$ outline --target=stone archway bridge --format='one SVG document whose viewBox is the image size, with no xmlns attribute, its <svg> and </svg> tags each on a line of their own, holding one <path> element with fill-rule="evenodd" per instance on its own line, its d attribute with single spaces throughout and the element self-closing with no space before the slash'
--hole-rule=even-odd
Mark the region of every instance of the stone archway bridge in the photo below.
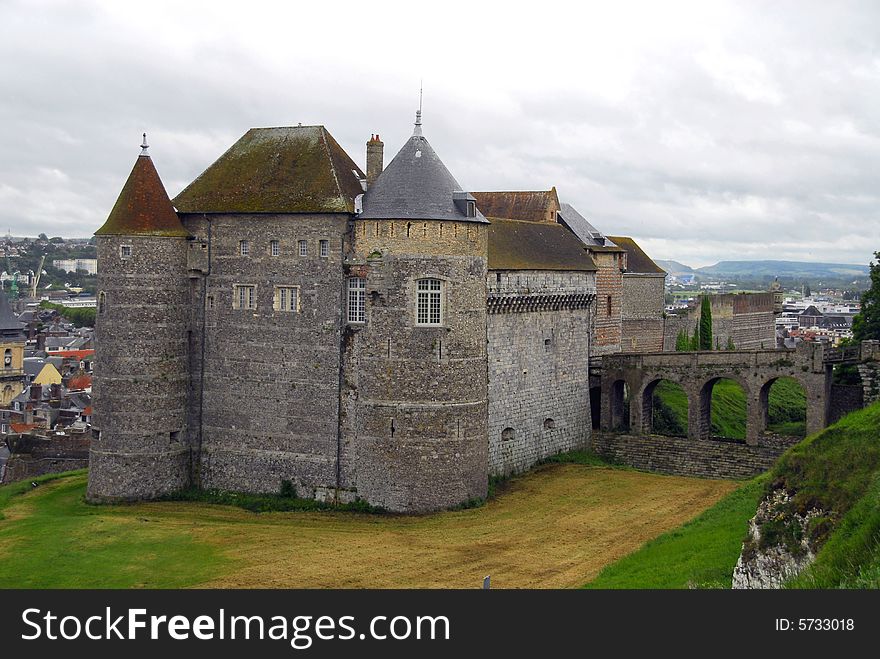
<svg viewBox="0 0 880 659">
<path fill-rule="evenodd" d="M 644 353 L 620 353 L 602 357 L 600 430 L 593 438 L 593 450 L 636 467 L 669 473 L 715 477 L 747 477 L 769 468 L 780 454 L 800 438 L 775 436 L 767 432 L 769 408 L 768 395 L 773 382 L 783 377 L 794 378 L 806 393 L 806 430 L 809 435 L 826 427 L 832 419 L 832 369 L 835 364 L 860 364 L 880 361 L 880 342 L 867 341 L 858 346 L 843 348 L 828 348 L 820 344 L 804 342 L 794 349 Z M 746 397 L 746 442 L 713 438 L 711 434 L 711 399 L 713 386 L 722 378 L 738 382 Z M 687 438 L 652 435 L 654 389 L 662 379 L 679 384 L 689 400 Z"/>
</svg>

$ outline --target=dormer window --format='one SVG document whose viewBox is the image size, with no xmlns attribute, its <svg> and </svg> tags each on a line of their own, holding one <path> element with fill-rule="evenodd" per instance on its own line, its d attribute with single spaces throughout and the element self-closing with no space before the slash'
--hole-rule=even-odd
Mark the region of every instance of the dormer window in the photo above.
<svg viewBox="0 0 880 659">
<path fill-rule="evenodd" d="M 476 217 L 476 206 L 474 201 L 467 201 L 467 208 L 466 217 Z"/>
</svg>

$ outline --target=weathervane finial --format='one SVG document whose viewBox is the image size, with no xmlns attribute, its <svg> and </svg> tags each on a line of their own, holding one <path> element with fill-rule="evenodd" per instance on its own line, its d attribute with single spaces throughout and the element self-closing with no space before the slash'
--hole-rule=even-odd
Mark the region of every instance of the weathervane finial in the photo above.
<svg viewBox="0 0 880 659">
<path fill-rule="evenodd" d="M 143 141 L 141 145 L 140 144 L 142 151 L 140 155 L 143 156 L 149 156 L 148 149 L 149 145 L 148 145 L 146 137 L 146 133 L 144 131 L 143 136 Z"/>
<path fill-rule="evenodd" d="M 419 108 L 416 113 L 415 128 L 413 134 L 418 136 L 422 135 L 422 124 L 421 120 L 422 106 L 422 83 L 420 80 L 420 91 Z"/>
</svg>

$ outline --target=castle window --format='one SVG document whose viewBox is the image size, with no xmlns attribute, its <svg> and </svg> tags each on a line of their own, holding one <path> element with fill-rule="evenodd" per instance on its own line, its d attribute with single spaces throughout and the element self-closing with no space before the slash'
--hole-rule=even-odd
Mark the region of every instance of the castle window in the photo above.
<svg viewBox="0 0 880 659">
<path fill-rule="evenodd" d="M 329 256 L 329 240 L 320 240 L 319 244 L 320 250 L 320 257 L 325 258 Z"/>
<path fill-rule="evenodd" d="M 125 259 L 129 259 L 132 255 L 132 245 L 120 245 L 120 258 Z"/>
<path fill-rule="evenodd" d="M 100 292 L 98 298 L 98 314 L 104 314 L 106 310 L 106 292 Z"/>
<path fill-rule="evenodd" d="M 298 287 L 279 286 L 275 287 L 274 300 L 274 308 L 276 311 L 295 312 L 299 312 L 299 304 Z"/>
<path fill-rule="evenodd" d="M 298 242 L 299 252 L 299 256 L 307 256 L 308 249 L 307 248 L 307 241 L 305 240 L 301 240 L 299 241 Z"/>
<path fill-rule="evenodd" d="M 441 325 L 443 316 L 442 289 L 443 282 L 441 280 L 432 278 L 424 278 L 417 281 L 417 325 Z"/>
<path fill-rule="evenodd" d="M 543 426 L 545 430 L 551 430 L 556 428 L 556 426 L 555 422 L 552 418 L 548 418 L 543 421 Z"/>
<path fill-rule="evenodd" d="M 3 366 L 8 369 L 12 367 L 12 353 L 11 349 L 7 348 L 4 353 L 4 359 Z"/>
<path fill-rule="evenodd" d="M 245 256 L 249 255 L 249 240 L 240 240 L 239 245 L 240 255 Z"/>
<path fill-rule="evenodd" d="M 503 429 L 501 435 L 501 440 L 506 442 L 507 441 L 512 441 L 515 437 L 515 431 L 512 427 L 508 427 Z"/>
<path fill-rule="evenodd" d="M 471 201 L 467 201 L 467 212 L 466 217 L 476 217 L 476 209 L 475 202 Z"/>
<path fill-rule="evenodd" d="M 607 311 L 607 316 L 611 317 L 612 313 L 612 296 L 608 295 L 607 298 L 607 305 L 606 303 Z"/>
<path fill-rule="evenodd" d="M 348 323 L 365 323 L 365 279 L 361 277 L 350 277 L 348 280 Z"/>
<path fill-rule="evenodd" d="M 233 308 L 238 309 L 255 309 L 256 305 L 255 286 L 251 285 L 235 285 L 233 292 Z"/>
<path fill-rule="evenodd" d="M 280 245 L 278 240 L 270 240 L 270 256 L 279 256 L 280 252 Z"/>
<path fill-rule="evenodd" d="M 208 295 L 206 299 L 206 307 L 209 311 L 214 309 L 214 296 L 212 295 Z"/>
</svg>

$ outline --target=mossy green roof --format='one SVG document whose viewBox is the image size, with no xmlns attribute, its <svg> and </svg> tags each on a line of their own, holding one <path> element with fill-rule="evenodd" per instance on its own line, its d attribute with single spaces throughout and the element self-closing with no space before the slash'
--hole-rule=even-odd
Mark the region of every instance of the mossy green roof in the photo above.
<svg viewBox="0 0 880 659">
<path fill-rule="evenodd" d="M 652 274 L 665 274 L 665 271 L 656 264 L 640 247 L 631 237 L 617 236 L 609 236 L 608 238 L 621 248 L 625 250 L 627 255 L 627 272 L 633 273 Z"/>
<path fill-rule="evenodd" d="M 178 212 L 186 213 L 354 213 L 354 197 L 364 193 L 359 180 L 366 176 L 323 126 L 252 128 L 179 194 L 173 200 Z"/>
<path fill-rule="evenodd" d="M 547 222 L 536 222 L 489 218 L 488 247 L 488 267 L 492 270 L 541 270 L 596 271 L 597 267 L 578 238 L 561 225 Z"/>
<path fill-rule="evenodd" d="M 145 235 L 169 237 L 185 237 L 189 236 L 173 207 L 150 156 L 142 154 L 138 158 L 116 202 L 103 226 L 96 231 L 95 235 Z"/>
</svg>

